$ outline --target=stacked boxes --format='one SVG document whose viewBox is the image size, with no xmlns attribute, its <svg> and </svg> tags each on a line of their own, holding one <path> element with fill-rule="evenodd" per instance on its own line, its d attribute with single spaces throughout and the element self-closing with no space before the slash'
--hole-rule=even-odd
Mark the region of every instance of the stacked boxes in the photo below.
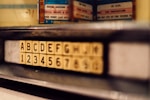
<svg viewBox="0 0 150 100">
<path fill-rule="evenodd" d="M 76 22 L 83 21 L 92 21 L 93 19 L 93 9 L 92 2 L 94 1 L 90 0 L 40 0 L 39 3 L 39 23 L 42 24 L 47 24 L 64 23 L 73 22 L 78 21 Z"/>
<path fill-rule="evenodd" d="M 134 0 L 39 0 L 41 1 L 40 4 L 40 23 L 47 23 L 51 24 L 56 23 L 67 21 L 72 22 L 84 22 L 95 21 L 120 20 L 135 20 L 136 11 L 135 8 L 136 1 Z M 42 18 L 43 21 L 41 21 Z"/>
</svg>

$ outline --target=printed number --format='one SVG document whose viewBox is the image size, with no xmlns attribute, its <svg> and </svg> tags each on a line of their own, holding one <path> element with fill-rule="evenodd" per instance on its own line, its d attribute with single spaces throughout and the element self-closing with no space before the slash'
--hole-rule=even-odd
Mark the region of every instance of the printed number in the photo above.
<svg viewBox="0 0 150 100">
<path fill-rule="evenodd" d="M 50 65 L 54 64 L 52 62 L 52 57 L 49 57 L 49 65 Z"/>
<path fill-rule="evenodd" d="M 83 63 L 84 69 L 88 69 L 88 62 L 84 60 Z"/>
<path fill-rule="evenodd" d="M 25 56 L 21 55 L 21 62 L 24 62 L 24 58 L 23 57 Z"/>
<path fill-rule="evenodd" d="M 100 69 L 98 67 L 98 63 L 96 61 L 93 65 L 93 69 L 96 70 Z"/>
<path fill-rule="evenodd" d="M 34 64 L 38 63 L 37 60 L 37 56 L 34 56 Z"/>
<path fill-rule="evenodd" d="M 31 58 L 30 55 L 27 55 L 27 63 L 31 63 L 31 60 L 30 62 Z"/>
<path fill-rule="evenodd" d="M 41 62 L 42 63 L 44 64 L 45 62 L 44 61 L 44 57 L 42 57 Z"/>
<path fill-rule="evenodd" d="M 77 69 L 79 68 L 79 62 L 76 58 L 74 61 L 74 68 Z"/>
<path fill-rule="evenodd" d="M 65 62 L 65 67 L 68 67 L 69 65 L 69 59 L 65 59 L 66 63 Z"/>
<path fill-rule="evenodd" d="M 57 58 L 56 60 L 56 64 L 58 67 L 61 66 L 60 58 Z"/>
<path fill-rule="evenodd" d="M 20 56 L 20 64 L 24 64 L 27 63 L 26 60 L 26 54 L 25 53 L 21 53 Z"/>
</svg>

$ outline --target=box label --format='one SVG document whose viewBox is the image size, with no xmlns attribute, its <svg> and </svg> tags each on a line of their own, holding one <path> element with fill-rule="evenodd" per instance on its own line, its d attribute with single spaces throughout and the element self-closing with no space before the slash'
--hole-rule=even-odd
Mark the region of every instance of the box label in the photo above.
<svg viewBox="0 0 150 100">
<path fill-rule="evenodd" d="M 98 5 L 97 8 L 97 20 L 106 20 L 121 19 L 132 19 L 133 17 L 133 3 L 131 2 L 123 2 L 119 3 L 114 3 L 110 4 Z"/>
<path fill-rule="evenodd" d="M 92 20 L 93 19 L 93 15 L 92 12 L 93 14 L 93 9 L 92 5 L 85 3 L 77 1 L 74 1 L 73 4 L 73 14 L 74 18 L 83 19 L 88 20 Z"/>
<path fill-rule="evenodd" d="M 46 4 L 45 7 L 45 19 L 48 20 L 69 20 L 69 5 L 65 5 L 61 4 L 62 5 L 58 4 Z"/>
</svg>

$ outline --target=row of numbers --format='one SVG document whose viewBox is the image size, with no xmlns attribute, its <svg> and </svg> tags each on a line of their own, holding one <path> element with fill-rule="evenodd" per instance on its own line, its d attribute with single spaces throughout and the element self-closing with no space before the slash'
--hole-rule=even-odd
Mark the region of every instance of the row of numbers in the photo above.
<svg viewBox="0 0 150 100">
<path fill-rule="evenodd" d="M 76 56 L 78 57 L 66 56 L 59 56 L 51 55 L 41 54 L 25 53 L 20 53 L 20 64 L 24 64 L 34 66 L 38 66 L 52 68 L 67 70 L 82 72 L 88 73 L 101 74 L 103 71 L 103 61 L 101 57 L 80 57 Z"/>
</svg>

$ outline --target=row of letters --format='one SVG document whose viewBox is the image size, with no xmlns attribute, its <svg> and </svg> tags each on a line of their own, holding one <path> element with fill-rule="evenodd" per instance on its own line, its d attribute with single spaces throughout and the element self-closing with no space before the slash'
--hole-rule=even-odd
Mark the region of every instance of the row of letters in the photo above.
<svg viewBox="0 0 150 100">
<path fill-rule="evenodd" d="M 21 40 L 20 43 L 20 52 L 33 53 L 48 54 L 63 55 L 80 56 L 100 56 L 100 58 L 103 54 L 103 44 L 99 42 L 92 42 L 94 43 L 90 42 L 60 42 L 56 41 L 58 42 L 50 41 L 37 41 L 25 40 Z"/>
</svg>

